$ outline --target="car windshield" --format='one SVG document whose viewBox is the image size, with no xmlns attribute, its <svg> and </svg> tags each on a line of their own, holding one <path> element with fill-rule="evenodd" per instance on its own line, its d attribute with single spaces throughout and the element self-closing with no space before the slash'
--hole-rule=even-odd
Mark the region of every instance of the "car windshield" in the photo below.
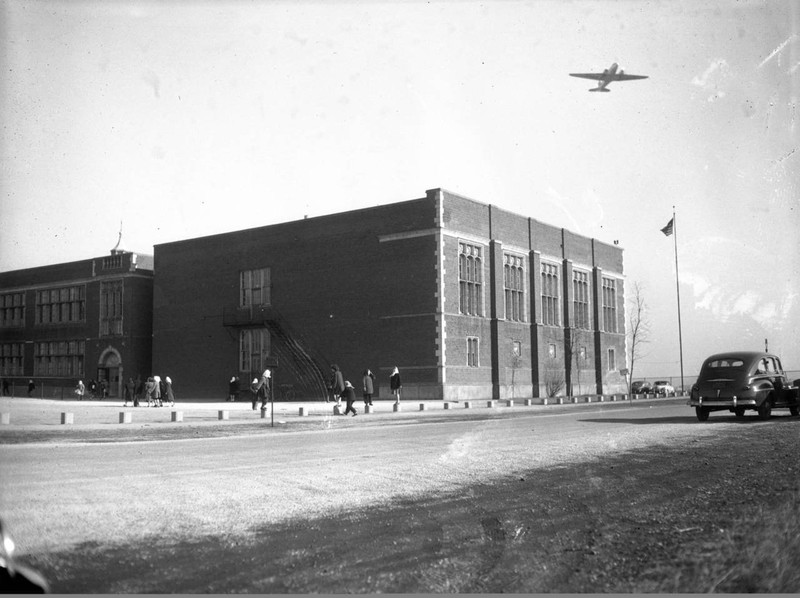
<svg viewBox="0 0 800 598">
<path fill-rule="evenodd" d="M 658 385 L 666 385 L 669 383 L 666 381 L 657 381 L 653 384 Z"/>
</svg>

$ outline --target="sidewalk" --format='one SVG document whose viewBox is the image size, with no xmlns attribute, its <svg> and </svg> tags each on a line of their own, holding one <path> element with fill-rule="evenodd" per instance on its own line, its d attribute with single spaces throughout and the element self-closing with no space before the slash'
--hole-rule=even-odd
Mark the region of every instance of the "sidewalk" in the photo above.
<svg viewBox="0 0 800 598">
<path fill-rule="evenodd" d="M 174 407 L 124 406 L 121 400 L 62 400 L 2 397 L 0 401 L 0 436 L 4 428 L 71 426 L 123 426 L 189 422 L 196 424 L 254 423 L 261 420 L 287 422 L 293 420 L 301 421 L 316 418 L 346 417 L 334 413 L 335 404 L 321 401 L 303 402 L 275 402 L 263 415 L 260 409 L 252 410 L 250 402 L 237 402 L 190 400 L 176 402 Z M 392 400 L 376 400 L 370 412 L 366 411 L 362 401 L 354 403 L 359 418 L 378 418 L 390 420 L 401 417 L 424 417 L 429 414 L 472 413 L 489 410 L 496 412 L 555 412 L 567 409 L 607 407 L 642 404 L 686 402 L 686 397 L 621 399 L 614 401 L 607 397 L 600 401 L 594 396 L 589 399 L 582 397 L 575 403 L 572 398 L 564 398 L 562 405 L 550 398 L 546 406 L 541 399 L 523 399 L 490 401 L 482 400 L 447 402 L 439 400 L 419 401 L 402 401 L 398 408 Z M 342 402 L 341 413 L 346 408 Z"/>
</svg>

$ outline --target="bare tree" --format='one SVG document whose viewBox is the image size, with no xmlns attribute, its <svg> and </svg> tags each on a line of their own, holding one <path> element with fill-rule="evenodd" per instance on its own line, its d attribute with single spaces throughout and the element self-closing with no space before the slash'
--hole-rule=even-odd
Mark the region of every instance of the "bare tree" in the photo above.
<svg viewBox="0 0 800 598">
<path fill-rule="evenodd" d="M 629 299 L 628 329 L 627 331 L 630 349 L 628 375 L 628 393 L 631 394 L 631 389 L 633 378 L 635 365 L 638 360 L 645 355 L 644 350 L 644 346 L 649 342 L 650 328 L 650 324 L 647 312 L 647 306 L 644 299 L 642 284 L 637 281 L 633 283 L 632 293 Z"/>
<path fill-rule="evenodd" d="M 517 344 L 513 344 L 510 358 L 511 370 L 511 398 L 515 399 L 515 384 L 516 372 L 521 368 L 523 361 L 520 352 L 520 346 Z"/>
<path fill-rule="evenodd" d="M 558 361 L 557 355 L 558 339 L 548 335 L 547 339 L 548 345 L 548 352 L 545 358 L 544 377 L 545 391 L 548 398 L 556 397 L 565 387 L 565 372 L 563 367 Z"/>
<path fill-rule="evenodd" d="M 587 346 L 590 340 L 585 330 L 576 328 L 572 328 L 569 335 L 565 337 L 564 345 L 570 376 L 570 383 L 572 388 L 568 389 L 569 394 L 573 394 L 574 387 L 577 385 L 577 396 L 582 395 L 582 374 L 586 367 L 587 355 Z"/>
</svg>

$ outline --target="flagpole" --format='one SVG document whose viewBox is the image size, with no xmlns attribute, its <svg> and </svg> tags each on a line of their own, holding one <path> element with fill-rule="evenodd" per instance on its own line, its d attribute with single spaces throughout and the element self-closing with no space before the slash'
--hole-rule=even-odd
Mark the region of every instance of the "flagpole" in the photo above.
<svg viewBox="0 0 800 598">
<path fill-rule="evenodd" d="M 682 337 L 681 314 L 680 294 L 679 285 L 678 263 L 677 240 L 677 226 L 675 210 L 675 206 L 673 206 L 673 225 L 674 247 L 675 256 L 676 274 L 677 311 L 678 317 L 679 346 L 680 358 L 681 382 L 681 393 L 685 392 L 684 379 L 683 354 L 682 351 Z"/>
</svg>

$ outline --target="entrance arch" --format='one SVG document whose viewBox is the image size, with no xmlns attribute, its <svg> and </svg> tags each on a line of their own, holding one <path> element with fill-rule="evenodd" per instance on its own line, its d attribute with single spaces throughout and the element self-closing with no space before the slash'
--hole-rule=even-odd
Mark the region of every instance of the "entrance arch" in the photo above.
<svg viewBox="0 0 800 598">
<path fill-rule="evenodd" d="M 118 397 L 122 396 L 122 391 L 123 369 L 121 355 L 117 349 L 109 345 L 100 355 L 98 362 L 97 375 L 102 388 L 102 381 L 105 380 L 108 386 L 108 397 Z"/>
</svg>

